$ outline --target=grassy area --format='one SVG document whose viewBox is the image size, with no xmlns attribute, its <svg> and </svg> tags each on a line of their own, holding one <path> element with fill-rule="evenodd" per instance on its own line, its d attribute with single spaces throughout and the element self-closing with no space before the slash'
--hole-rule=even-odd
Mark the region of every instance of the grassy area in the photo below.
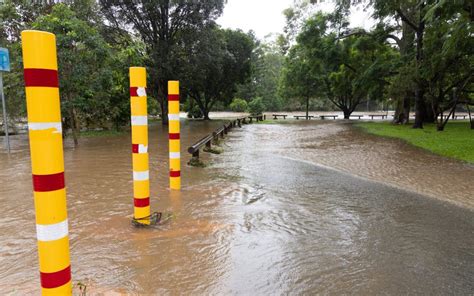
<svg viewBox="0 0 474 296">
<path fill-rule="evenodd" d="M 88 131 L 82 131 L 80 134 L 81 137 L 101 137 L 114 136 L 118 136 L 124 134 L 124 131 L 110 130 L 92 130 Z M 70 135 L 69 133 L 69 137 L 72 137 L 71 133 Z"/>
<path fill-rule="evenodd" d="M 447 124 L 444 131 L 440 132 L 436 131 L 436 127 L 433 123 L 424 125 L 424 129 L 414 129 L 409 126 L 393 125 L 387 122 L 380 123 L 378 122 L 365 122 L 356 124 L 356 126 L 371 134 L 382 136 L 402 139 L 413 145 L 430 151 L 436 154 L 463 160 L 474 164 L 474 130 L 471 130 L 468 122 L 451 122 Z"/>
</svg>

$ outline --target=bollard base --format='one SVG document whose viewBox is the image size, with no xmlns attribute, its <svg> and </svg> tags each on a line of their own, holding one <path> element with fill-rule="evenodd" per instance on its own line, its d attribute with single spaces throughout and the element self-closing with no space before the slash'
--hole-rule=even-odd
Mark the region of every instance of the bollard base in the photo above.
<svg viewBox="0 0 474 296">
<path fill-rule="evenodd" d="M 200 160 L 200 159 L 196 157 L 192 157 L 189 161 L 188 164 L 189 166 L 200 167 L 206 167 L 205 163 Z"/>
<path fill-rule="evenodd" d="M 213 154 L 220 154 L 224 152 L 223 148 L 214 146 L 215 147 L 206 147 L 202 150 L 205 152 Z"/>
<path fill-rule="evenodd" d="M 133 226 L 138 227 L 146 227 L 153 226 L 159 224 L 161 220 L 162 214 L 161 212 L 154 212 L 151 216 L 145 217 L 138 219 L 134 218 L 133 217 L 131 222 Z M 150 219 L 150 223 L 149 224 L 145 224 L 139 221 L 145 220 L 147 219 Z"/>
<path fill-rule="evenodd" d="M 138 228 L 149 228 L 149 227 L 165 225 L 173 219 L 176 216 L 172 213 L 168 213 L 164 214 L 160 212 L 154 212 L 151 216 L 143 218 L 139 220 L 149 219 L 148 218 L 150 219 L 150 224 L 144 224 L 140 222 L 136 219 L 134 218 L 133 217 L 131 222 L 133 226 L 137 227 Z"/>
</svg>

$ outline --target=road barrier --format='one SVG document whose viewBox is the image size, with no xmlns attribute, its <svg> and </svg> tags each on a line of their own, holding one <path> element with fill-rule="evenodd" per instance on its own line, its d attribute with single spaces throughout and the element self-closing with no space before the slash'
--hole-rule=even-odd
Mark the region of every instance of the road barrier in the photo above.
<svg viewBox="0 0 474 296">
<path fill-rule="evenodd" d="M 21 33 L 22 42 L 25 88 L 27 105 L 28 123 L 36 219 L 40 276 L 42 295 L 72 295 L 68 230 L 67 207 L 64 174 L 64 167 L 63 146 L 57 60 L 55 35 L 47 32 L 27 30 Z"/>
<path fill-rule="evenodd" d="M 170 182 L 170 189 L 180 190 L 181 186 L 180 154 L 180 119 L 179 115 L 180 109 L 179 102 L 180 98 L 179 93 L 179 81 L 168 81 L 168 108 L 169 130 L 169 150 L 170 170 L 169 174 Z"/>
<path fill-rule="evenodd" d="M 133 222 L 144 225 L 150 225 L 150 202 L 149 169 L 148 140 L 147 98 L 146 89 L 146 69 L 142 67 L 130 67 L 129 71 L 130 87 L 131 124 L 132 150 L 133 179 L 134 205 L 134 215 Z"/>
<path fill-rule="evenodd" d="M 188 147 L 188 152 L 192 155 L 192 159 L 187 164 L 194 165 L 199 163 L 200 150 L 204 147 L 210 152 L 212 146 L 212 142 L 216 143 L 219 138 L 223 138 L 232 128 L 236 127 L 240 127 L 244 124 L 251 123 L 254 118 L 257 122 L 265 119 L 262 114 L 261 116 L 250 116 L 234 119 L 215 130 L 214 132 L 202 138 L 192 145 L 193 146 Z"/>
</svg>

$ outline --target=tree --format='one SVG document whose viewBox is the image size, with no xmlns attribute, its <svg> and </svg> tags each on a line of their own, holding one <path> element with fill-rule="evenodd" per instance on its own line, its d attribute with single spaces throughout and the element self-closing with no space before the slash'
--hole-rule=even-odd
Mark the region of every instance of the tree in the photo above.
<svg viewBox="0 0 474 296">
<path fill-rule="evenodd" d="M 33 24 L 33 28 L 54 33 L 56 36 L 61 95 L 61 106 L 64 120 L 64 126 L 71 128 L 75 145 L 77 145 L 82 122 L 88 125 L 92 123 L 104 123 L 108 119 L 107 115 L 109 108 L 108 100 L 110 99 L 109 92 L 111 88 L 111 73 L 108 69 L 110 58 L 110 49 L 97 30 L 84 21 L 77 18 L 76 14 L 66 4 L 57 4 L 52 9 L 51 13 L 38 17 Z"/>
<path fill-rule="evenodd" d="M 458 104 L 463 104 L 467 105 L 471 104 L 470 89 L 472 89 L 474 70 L 474 40 L 465 36 L 472 36 L 474 31 L 471 25 L 471 21 L 472 15 L 470 10 L 464 9 L 464 3 L 450 4 L 448 7 L 447 3 L 442 1 L 437 4 L 432 6 L 428 12 L 428 16 L 427 20 L 429 24 L 426 30 L 425 37 L 425 49 L 426 56 L 422 74 L 427 82 L 427 100 L 431 103 L 431 107 L 433 111 L 437 116 L 448 110 L 452 116 Z M 438 122 L 438 131 L 443 130 L 450 116 L 445 119 L 441 118 Z"/>
<path fill-rule="evenodd" d="M 236 91 L 237 85 L 246 81 L 250 75 L 250 59 L 254 46 L 253 39 L 248 35 L 240 31 L 235 31 L 228 29 L 221 29 L 214 25 L 209 25 L 199 36 L 199 40 L 191 46 L 187 47 L 186 62 L 187 66 L 183 86 L 187 94 L 199 107 L 203 115 L 204 119 L 208 120 L 210 111 L 217 102 L 221 102 L 229 104 Z"/>
<path fill-rule="evenodd" d="M 332 27 L 335 17 L 330 15 L 317 14 L 316 16 L 307 20 L 296 40 L 298 44 L 290 50 L 285 82 L 301 97 L 306 98 L 307 109 L 309 104 L 309 96 L 325 96 L 336 106 L 343 111 L 344 117 L 348 119 L 350 115 L 361 102 L 369 95 L 376 97 L 382 97 L 388 81 L 384 79 L 392 69 L 392 60 L 397 57 L 393 50 L 385 44 L 378 42 L 370 36 L 362 35 L 353 35 L 340 37 L 343 26 L 336 26 L 335 31 Z"/>
<path fill-rule="evenodd" d="M 281 76 L 283 65 L 285 58 L 277 44 L 275 42 L 263 40 L 264 41 L 254 40 L 256 46 L 251 55 L 251 74 L 250 78 L 246 83 L 238 85 L 236 96 L 243 98 L 248 101 L 256 97 L 261 97 L 267 110 L 277 111 L 284 107 L 283 100 L 278 91 L 278 86 L 281 79 Z"/>
<path fill-rule="evenodd" d="M 5 47 L 9 50 L 11 71 L 4 73 L 4 87 L 8 116 L 12 127 L 15 128 L 14 121 L 18 121 L 26 115 L 26 105 L 24 91 L 23 66 L 22 63 L 20 39 L 21 31 L 29 27 L 34 20 L 40 15 L 51 11 L 51 5 L 46 5 L 31 1 L 13 0 L 8 0 L 0 6 L 0 46 Z"/>
<path fill-rule="evenodd" d="M 162 0 L 137 1 L 127 0 L 100 0 L 103 12 L 112 26 L 124 29 L 131 27 L 138 33 L 145 45 L 148 56 L 147 64 L 150 78 L 149 88 L 152 96 L 158 99 L 161 108 L 163 123 L 167 125 L 167 80 L 182 80 L 183 74 L 181 70 L 185 67 L 182 49 L 185 38 L 192 38 L 208 25 L 213 24 L 215 19 L 223 12 L 224 0 L 184 0 L 180 1 Z"/>
<path fill-rule="evenodd" d="M 432 22 L 432 18 L 437 8 L 443 8 L 436 11 L 443 11 L 448 14 L 459 13 L 467 16 L 468 21 L 472 21 L 474 14 L 474 5 L 472 1 L 468 0 L 459 0 L 453 1 L 439 0 L 341 0 L 337 2 L 338 9 L 348 11 L 351 5 L 361 4 L 374 7 L 374 16 L 379 19 L 381 23 L 387 23 L 391 19 L 396 21 L 396 26 L 388 25 L 387 38 L 391 38 L 397 42 L 403 62 L 399 76 L 400 81 L 407 81 L 405 73 L 412 73 L 408 77 L 412 78 L 412 83 L 404 83 L 399 86 L 406 89 L 404 96 L 399 96 L 399 101 L 394 120 L 395 123 L 404 123 L 408 120 L 407 112 L 408 114 L 409 98 L 412 92 L 415 99 L 415 119 L 414 128 L 423 128 L 423 122 L 434 122 L 436 118 L 433 108 L 430 108 L 430 103 L 427 99 L 427 94 L 430 82 L 426 80 L 426 67 L 427 63 L 424 59 L 429 58 L 425 52 L 425 36 L 427 31 L 432 27 L 437 30 L 436 25 Z M 400 32 L 402 36 L 399 39 L 396 34 L 391 34 L 390 31 Z M 411 91 L 405 87 L 413 87 Z M 412 47 L 414 47 L 414 54 L 412 55 Z"/>
<path fill-rule="evenodd" d="M 323 89 L 317 86 L 321 81 L 321 77 L 318 72 L 314 73 L 320 69 L 314 69 L 314 61 L 311 61 L 306 52 L 300 45 L 295 45 L 290 50 L 288 56 L 285 61 L 285 65 L 283 69 L 282 78 L 279 91 L 281 96 L 294 99 L 299 99 L 303 100 L 306 107 L 306 116 L 309 117 L 309 105 L 311 97 L 319 97 Z"/>
</svg>

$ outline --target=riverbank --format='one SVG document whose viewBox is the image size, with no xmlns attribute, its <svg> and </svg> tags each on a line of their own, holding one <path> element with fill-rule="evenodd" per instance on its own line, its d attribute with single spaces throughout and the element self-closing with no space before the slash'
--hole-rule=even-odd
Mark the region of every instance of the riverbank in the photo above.
<svg viewBox="0 0 474 296">
<path fill-rule="evenodd" d="M 401 139 L 414 146 L 427 150 L 436 154 L 472 163 L 474 163 L 474 131 L 470 129 L 468 123 L 464 122 L 449 122 L 444 132 L 437 132 L 435 124 L 425 124 L 423 129 L 414 129 L 409 125 L 393 125 L 388 122 L 362 122 L 355 125 L 355 126 L 370 134 L 386 137 Z"/>
</svg>

